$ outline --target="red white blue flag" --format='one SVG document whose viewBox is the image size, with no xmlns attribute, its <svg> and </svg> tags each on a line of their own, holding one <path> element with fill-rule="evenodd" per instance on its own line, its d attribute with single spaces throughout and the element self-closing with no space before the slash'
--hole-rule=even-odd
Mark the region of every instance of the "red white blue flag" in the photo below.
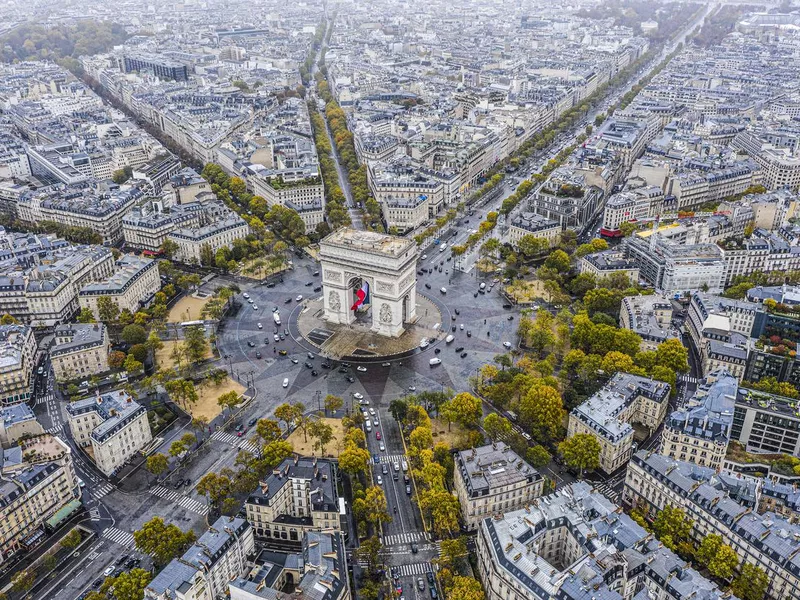
<svg viewBox="0 0 800 600">
<path fill-rule="evenodd" d="M 363 281 L 361 288 L 355 292 L 356 300 L 351 309 L 354 311 L 366 304 L 369 303 L 369 285 L 367 281 Z"/>
</svg>

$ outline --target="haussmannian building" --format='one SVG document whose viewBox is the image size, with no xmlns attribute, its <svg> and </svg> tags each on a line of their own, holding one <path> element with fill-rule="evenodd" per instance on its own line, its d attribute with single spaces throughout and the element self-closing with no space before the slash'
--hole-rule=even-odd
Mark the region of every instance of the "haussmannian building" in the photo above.
<svg viewBox="0 0 800 600">
<path fill-rule="evenodd" d="M 109 370 L 108 357 L 111 347 L 106 325 L 100 323 L 71 323 L 56 327 L 54 334 L 54 340 L 50 348 L 50 356 L 55 376 L 58 381 L 70 381 L 77 378 L 86 379 L 105 372 Z"/>
<path fill-rule="evenodd" d="M 502 440 L 493 444 L 461 451 L 455 454 L 455 465 L 454 488 L 460 503 L 465 524 L 471 530 L 476 529 L 481 520 L 491 515 L 517 510 L 530 503 L 533 499 L 542 495 L 544 479 L 538 471 L 528 464 L 507 445 Z"/>
<path fill-rule="evenodd" d="M 12 324 L 14 325 L 0 325 L 0 404 L 5 406 L 27 402 L 32 395 L 33 379 L 37 349 L 37 345 L 32 329 L 25 325 Z"/>
<path fill-rule="evenodd" d="M 110 277 L 90 284 L 82 288 L 79 293 L 79 301 L 81 308 L 89 308 L 96 320 L 101 320 L 97 301 L 102 297 L 108 297 L 112 299 L 121 311 L 127 309 L 134 315 L 140 307 L 147 306 L 161 286 L 157 261 L 132 255 L 126 255 L 117 261 L 115 271 Z"/>
</svg>

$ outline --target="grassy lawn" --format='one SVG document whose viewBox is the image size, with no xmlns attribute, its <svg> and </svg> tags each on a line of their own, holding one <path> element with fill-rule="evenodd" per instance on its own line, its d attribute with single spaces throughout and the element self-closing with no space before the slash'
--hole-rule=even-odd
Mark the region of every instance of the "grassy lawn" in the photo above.
<svg viewBox="0 0 800 600">
<path fill-rule="evenodd" d="M 341 419 L 327 418 L 320 419 L 331 426 L 333 430 L 333 439 L 325 448 L 325 457 L 338 457 L 343 445 L 344 431 L 342 425 Z M 298 428 L 288 437 L 288 441 L 293 445 L 294 452 L 302 456 L 310 456 L 319 455 L 319 449 L 315 450 L 313 446 L 315 439 L 309 435 L 306 442 L 302 429 Z"/>
<path fill-rule="evenodd" d="M 205 305 L 212 297 L 203 298 L 199 298 L 192 296 L 185 296 L 178 301 L 170 310 L 168 316 L 167 321 L 171 323 L 176 323 L 180 322 L 193 321 L 201 319 L 200 313 Z"/>
<path fill-rule="evenodd" d="M 446 443 L 449 447 L 453 448 L 457 446 L 462 439 L 465 433 L 458 424 L 452 423 L 449 428 L 447 423 L 437 418 L 431 418 L 434 445 L 440 442 Z"/>
<path fill-rule="evenodd" d="M 178 344 L 182 344 L 184 342 L 180 340 L 162 341 L 163 346 L 157 351 L 155 356 L 157 369 L 171 369 L 177 367 L 171 355 L 174 347 Z M 207 359 L 212 357 L 212 351 L 209 345 L 203 358 Z"/>
<path fill-rule="evenodd" d="M 246 388 L 235 380 L 229 378 L 222 384 L 217 386 L 212 383 L 202 386 L 198 386 L 197 390 L 199 398 L 195 404 L 189 407 L 189 411 L 193 417 L 205 417 L 210 421 L 221 412 L 221 408 L 217 403 L 217 399 L 222 395 L 231 391 L 235 391 L 239 394 L 242 394 Z"/>
</svg>

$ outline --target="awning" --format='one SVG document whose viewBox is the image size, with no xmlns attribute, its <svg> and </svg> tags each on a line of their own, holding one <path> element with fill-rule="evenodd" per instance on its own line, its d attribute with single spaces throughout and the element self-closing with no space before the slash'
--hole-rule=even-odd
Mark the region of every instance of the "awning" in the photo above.
<svg viewBox="0 0 800 600">
<path fill-rule="evenodd" d="M 74 499 L 67 504 L 51 516 L 46 522 L 46 526 L 51 529 L 55 529 L 63 522 L 82 507 L 81 501 L 78 499 Z"/>
</svg>

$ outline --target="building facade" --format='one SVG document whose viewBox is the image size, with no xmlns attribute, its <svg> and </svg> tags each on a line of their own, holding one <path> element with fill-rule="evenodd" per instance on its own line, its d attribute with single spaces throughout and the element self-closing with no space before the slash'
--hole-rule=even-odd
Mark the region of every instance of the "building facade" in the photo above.
<svg viewBox="0 0 800 600">
<path fill-rule="evenodd" d="M 79 378 L 84 379 L 109 371 L 108 357 L 111 347 L 106 325 L 99 323 L 87 324 L 73 323 L 56 327 L 54 334 L 54 341 L 50 348 L 50 357 L 56 379 L 61 382 L 73 380 Z"/>
</svg>

